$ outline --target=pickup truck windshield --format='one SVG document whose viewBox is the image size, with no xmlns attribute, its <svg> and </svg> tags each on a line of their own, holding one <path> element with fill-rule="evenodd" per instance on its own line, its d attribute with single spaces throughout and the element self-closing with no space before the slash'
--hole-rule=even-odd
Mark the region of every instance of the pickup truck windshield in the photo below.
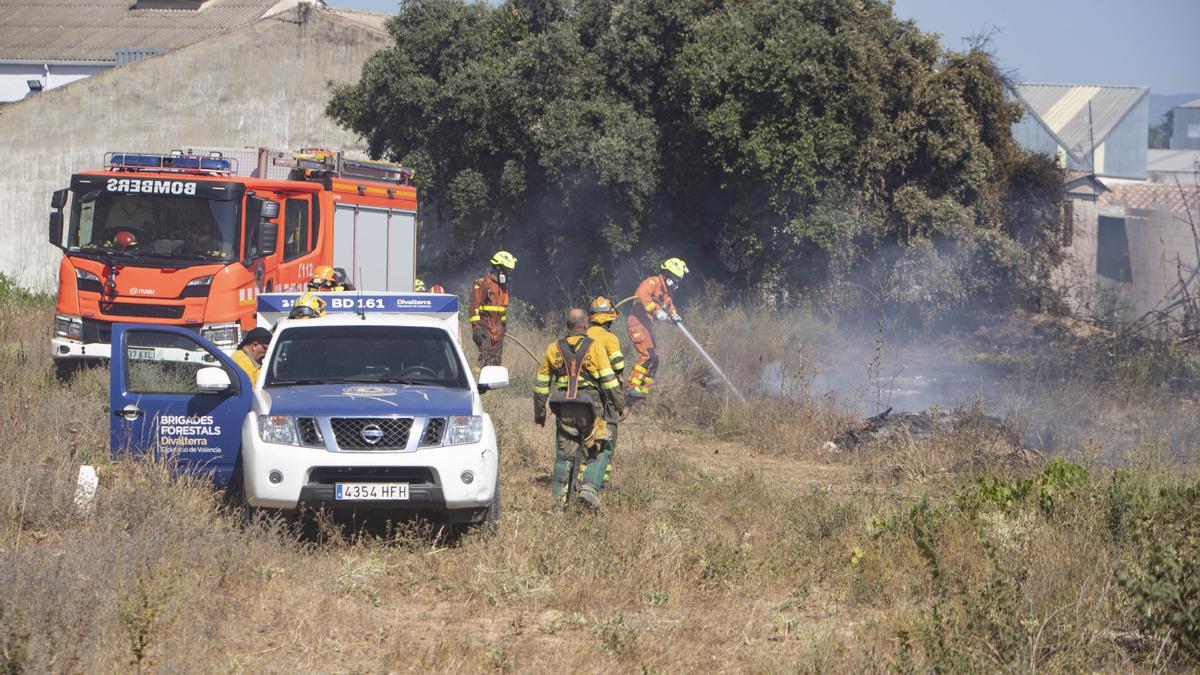
<svg viewBox="0 0 1200 675">
<path fill-rule="evenodd" d="M 129 262 L 141 259 L 181 261 L 185 264 L 203 264 L 232 261 L 235 257 L 238 245 L 240 204 L 236 201 L 169 195 L 129 194 L 97 191 L 85 194 L 77 194 L 72 205 L 68 248 L 85 253 L 112 253 Z"/>
<path fill-rule="evenodd" d="M 351 383 L 385 383 L 426 385 L 465 389 L 468 385 L 464 370 L 450 337 L 446 331 L 430 327 L 361 325 L 343 325 L 331 326 L 298 326 L 286 328 L 280 333 L 264 382 L 265 387 L 300 384 Z"/>
</svg>

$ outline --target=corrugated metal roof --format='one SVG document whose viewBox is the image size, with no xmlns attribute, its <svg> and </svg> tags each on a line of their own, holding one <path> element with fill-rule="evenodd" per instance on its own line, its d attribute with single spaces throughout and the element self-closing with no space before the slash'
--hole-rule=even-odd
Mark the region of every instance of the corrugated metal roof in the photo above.
<svg viewBox="0 0 1200 675">
<path fill-rule="evenodd" d="M 1149 87 L 1124 86 L 1020 84 L 1015 86 L 1015 94 L 1071 155 L 1080 162 L 1090 152 L 1093 141 L 1098 147 L 1132 108 L 1148 95 Z M 1091 122 L 1089 131 L 1089 103 Z"/>
<path fill-rule="evenodd" d="M 253 22 L 269 12 L 280 0 L 206 0 L 197 10 L 161 9 L 133 9 L 131 0 L 0 0 L 0 60 L 104 61 L 116 63 L 115 49 L 149 48 L 174 49 L 194 43 L 214 33 Z"/>
</svg>

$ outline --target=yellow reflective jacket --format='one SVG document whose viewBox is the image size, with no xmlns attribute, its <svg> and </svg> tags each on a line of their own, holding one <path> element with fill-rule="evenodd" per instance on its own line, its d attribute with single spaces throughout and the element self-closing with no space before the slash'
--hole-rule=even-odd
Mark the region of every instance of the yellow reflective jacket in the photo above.
<svg viewBox="0 0 1200 675">
<path fill-rule="evenodd" d="M 232 360 L 248 374 L 252 386 L 256 383 L 261 366 L 241 349 L 237 349 L 232 356 Z"/>
<path fill-rule="evenodd" d="M 613 370 L 605 349 L 599 342 L 593 339 L 584 357 L 583 370 L 577 385 L 584 392 L 595 392 L 597 404 L 603 402 L 617 410 L 625 408 L 624 398 L 620 388 L 620 382 Z M 564 359 L 557 340 L 547 346 L 535 380 L 534 391 L 535 419 L 543 419 L 552 383 L 556 389 L 566 390 L 568 385 Z M 573 332 L 565 338 L 570 347 L 576 347 L 587 335 Z"/>
<path fill-rule="evenodd" d="M 619 338 L 605 326 L 598 324 L 592 324 L 587 330 L 587 336 L 603 346 L 609 359 L 611 367 L 618 376 L 622 375 L 625 365 L 625 361 L 621 351 Z"/>
</svg>

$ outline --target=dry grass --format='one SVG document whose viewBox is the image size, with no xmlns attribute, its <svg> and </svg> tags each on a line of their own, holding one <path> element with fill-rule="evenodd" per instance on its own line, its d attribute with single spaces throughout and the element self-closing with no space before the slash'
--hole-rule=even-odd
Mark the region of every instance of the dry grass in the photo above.
<svg viewBox="0 0 1200 675">
<path fill-rule="evenodd" d="M 1114 531 L 1100 473 L 1080 493 L 1062 493 L 1049 513 L 1032 497 L 1011 503 L 991 496 L 962 505 L 980 470 L 1007 480 L 1038 475 L 1039 467 L 973 466 L 964 473 L 948 455 L 971 455 L 982 439 L 948 438 L 901 448 L 876 447 L 851 457 L 823 457 L 819 447 L 844 425 L 847 415 L 805 399 L 751 397 L 751 407 L 735 406 L 715 387 L 702 387 L 703 369 L 668 332 L 664 337 L 665 362 L 655 399 L 622 428 L 615 475 L 622 489 L 607 493 L 605 516 L 555 509 L 549 496 L 550 432 L 530 424 L 531 359 L 510 347 L 514 388 L 487 395 L 502 444 L 503 525 L 495 535 L 473 534 L 450 546 L 415 528 L 380 536 L 337 535 L 304 540 L 276 520 L 247 523 L 204 484 L 170 481 L 160 466 L 125 463 L 106 466 L 96 508 L 78 515 L 71 505 L 77 464 L 104 460 L 107 442 L 107 372 L 93 369 L 66 386 L 53 381 L 46 345 L 51 310 L 36 304 L 4 308 L 0 334 L 0 415 L 0 653 L 10 666 L 36 671 L 547 671 L 826 671 L 974 669 L 1121 671 L 1183 666 L 1156 653 L 1162 642 L 1140 635 L 1130 604 L 1113 579 L 1135 550 Z M 784 359 L 802 385 L 808 350 L 832 338 L 812 317 L 771 317 L 762 310 L 715 320 L 699 333 L 738 383 L 753 384 L 764 363 Z M 1130 469 L 1142 486 L 1195 481 L 1197 477 L 1147 459 Z M 537 351 L 551 335 L 523 327 L 518 335 Z"/>
</svg>

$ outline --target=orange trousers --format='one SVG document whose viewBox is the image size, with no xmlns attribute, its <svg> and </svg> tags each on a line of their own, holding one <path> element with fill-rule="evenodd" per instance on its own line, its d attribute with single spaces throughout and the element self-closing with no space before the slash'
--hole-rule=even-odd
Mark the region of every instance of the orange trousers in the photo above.
<svg viewBox="0 0 1200 675">
<path fill-rule="evenodd" d="M 627 332 L 638 356 L 636 364 L 632 368 L 627 387 L 648 395 L 659 362 L 651 321 L 640 319 L 635 311 L 627 318 Z"/>
</svg>

